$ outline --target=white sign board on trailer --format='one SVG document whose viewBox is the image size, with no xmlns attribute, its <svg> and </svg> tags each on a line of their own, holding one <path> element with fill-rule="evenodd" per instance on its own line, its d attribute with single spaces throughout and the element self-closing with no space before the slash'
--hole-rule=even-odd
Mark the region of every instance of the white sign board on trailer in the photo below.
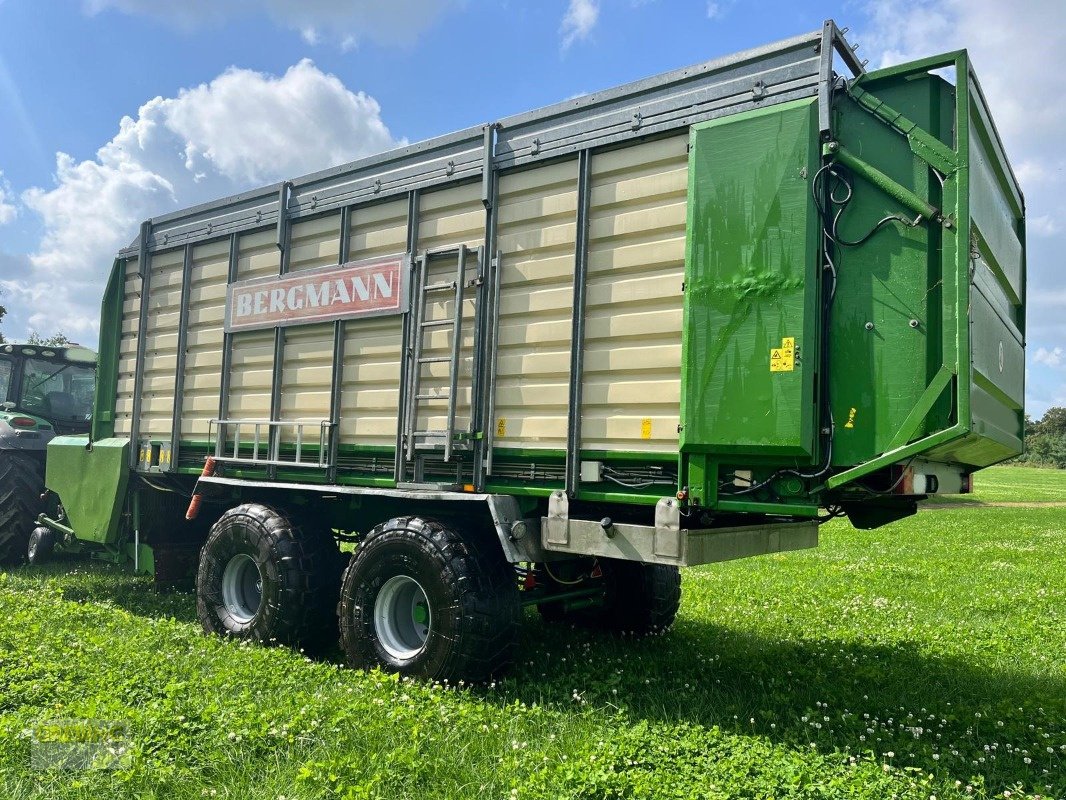
<svg viewBox="0 0 1066 800">
<path fill-rule="evenodd" d="M 406 255 L 351 262 L 341 265 L 237 282 L 228 285 L 225 327 L 227 333 L 250 330 L 316 323 L 362 317 L 403 313 L 407 308 L 407 282 Z"/>
</svg>

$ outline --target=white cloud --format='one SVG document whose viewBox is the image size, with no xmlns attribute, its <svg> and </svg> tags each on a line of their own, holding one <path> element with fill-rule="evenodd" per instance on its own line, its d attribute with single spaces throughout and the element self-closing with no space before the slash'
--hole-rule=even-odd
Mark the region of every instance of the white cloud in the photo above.
<svg viewBox="0 0 1066 800">
<path fill-rule="evenodd" d="M 560 26 L 560 33 L 562 37 L 562 46 L 564 50 L 568 48 L 577 41 L 586 39 L 597 23 L 599 15 L 599 7 L 598 0 L 571 0 Z"/>
<path fill-rule="evenodd" d="M 1026 222 L 1026 226 L 1027 232 L 1033 234 L 1044 237 L 1050 237 L 1054 236 L 1060 232 L 1060 227 L 1057 219 L 1048 214 L 1046 214 L 1036 217 L 1028 216 Z"/>
<path fill-rule="evenodd" d="M 18 207 L 11 202 L 12 194 L 10 185 L 4 178 L 4 173 L 0 170 L 0 225 L 4 225 L 14 220 L 18 213 Z"/>
<path fill-rule="evenodd" d="M 706 7 L 706 14 L 709 19 L 715 19 L 721 16 L 723 12 L 723 10 L 720 3 L 713 0 L 708 0 Z"/>
<path fill-rule="evenodd" d="M 140 219 L 370 155 L 398 144 L 380 118 L 380 109 L 374 98 L 348 90 L 337 77 L 321 72 L 311 61 L 303 60 L 279 77 L 232 67 L 209 83 L 182 91 L 174 98 L 157 97 L 142 105 L 136 118 L 123 117 L 117 134 L 97 151 L 95 158 L 79 162 L 67 154 L 58 153 L 54 187 L 30 189 L 22 194 L 23 205 L 40 216 L 45 233 L 30 257 L 31 276 L 0 281 L 10 314 L 8 331 L 15 336 L 18 325 L 43 331 L 58 329 L 89 341 L 95 327 L 102 287 L 115 252 L 134 238 Z"/>
<path fill-rule="evenodd" d="M 180 27 L 191 30 L 207 25 L 216 25 L 241 16 L 265 14 L 281 26 L 297 32 L 311 45 L 325 38 L 350 46 L 361 39 L 367 38 L 386 43 L 411 43 L 448 9 L 462 4 L 463 0 L 301 0 L 184 0 L 180 2 L 161 2 L 157 0 L 83 0 L 83 6 L 88 13 L 94 14 L 111 9 L 163 19 Z"/>
<path fill-rule="evenodd" d="M 1060 347 L 1055 347 L 1051 349 L 1043 347 L 1039 347 L 1032 356 L 1033 363 L 1042 364 L 1051 367 L 1058 367 L 1062 366 L 1066 357 L 1066 352 Z"/>
<path fill-rule="evenodd" d="M 966 47 L 1026 199 L 1027 230 L 1028 302 L 1026 329 L 1032 362 L 1053 367 L 1066 356 L 1056 345 L 1066 334 L 1066 273 L 1060 269 L 1062 254 L 1066 249 L 1066 163 L 1061 144 L 1066 141 L 1066 104 L 1059 100 L 1066 95 L 1066 4 L 1061 0 L 1028 0 L 1018 3 L 1004 3 L 1000 0 L 867 0 L 868 25 L 856 27 L 850 38 L 861 43 L 875 64 L 886 65 Z M 1051 397 L 1060 395 L 1059 375 L 1036 369 L 1026 391 L 1033 411 L 1041 412 Z"/>
</svg>

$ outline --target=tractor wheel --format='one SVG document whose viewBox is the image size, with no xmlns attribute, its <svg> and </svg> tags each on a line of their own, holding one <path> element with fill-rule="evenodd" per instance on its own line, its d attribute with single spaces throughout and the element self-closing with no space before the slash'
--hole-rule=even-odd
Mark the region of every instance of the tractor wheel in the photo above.
<svg viewBox="0 0 1066 800">
<path fill-rule="evenodd" d="M 43 459 L 31 454 L 0 450 L 0 566 L 14 566 L 22 563 L 26 558 L 29 539 L 39 513 L 43 510 L 41 496 L 44 490 Z"/>
<path fill-rule="evenodd" d="M 589 610 L 592 622 L 598 626 L 617 632 L 644 635 L 665 631 L 673 623 L 679 608 L 681 593 L 680 571 L 677 567 L 613 559 L 599 559 L 604 581 L 604 600 L 602 605 Z"/>
<path fill-rule="evenodd" d="M 338 610 L 342 646 L 352 667 L 367 669 L 375 667 L 423 679 L 455 681 L 482 681 L 504 669 L 511 662 L 522 613 L 513 567 L 507 563 L 496 541 L 474 542 L 441 523 L 416 517 L 395 518 L 369 531 L 345 573 Z"/>
<path fill-rule="evenodd" d="M 40 526 L 33 529 L 29 538 L 27 549 L 27 559 L 31 565 L 39 565 L 44 563 L 50 558 L 55 546 L 55 533 L 48 528 Z"/>
<path fill-rule="evenodd" d="M 338 593 L 341 555 L 335 539 L 326 527 L 295 525 L 284 513 L 264 505 L 252 503 L 230 509 L 215 523 L 201 551 L 196 583 L 198 616 L 205 631 L 242 640 L 318 649 L 336 639 L 335 609 Z"/>
</svg>

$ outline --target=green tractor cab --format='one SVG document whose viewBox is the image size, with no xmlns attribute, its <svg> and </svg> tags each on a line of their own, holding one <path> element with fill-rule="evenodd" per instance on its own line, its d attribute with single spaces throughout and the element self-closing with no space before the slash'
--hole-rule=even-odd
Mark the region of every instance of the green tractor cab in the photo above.
<svg viewBox="0 0 1066 800">
<path fill-rule="evenodd" d="M 96 353 L 78 345 L 59 347 L 13 343 L 0 344 L 0 566 L 18 565 L 28 557 L 35 522 L 42 509 L 46 446 L 56 435 L 86 433 L 89 429 L 96 370 Z"/>
</svg>

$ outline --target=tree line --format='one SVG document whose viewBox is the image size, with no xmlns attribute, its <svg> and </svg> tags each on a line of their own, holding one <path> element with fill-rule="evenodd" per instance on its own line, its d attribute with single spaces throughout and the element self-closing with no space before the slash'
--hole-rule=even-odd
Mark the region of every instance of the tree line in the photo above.
<svg viewBox="0 0 1066 800">
<path fill-rule="evenodd" d="M 1052 467 L 1061 469 L 1066 468 L 1066 407 L 1051 407 L 1040 419 L 1035 421 L 1026 414 L 1024 435 L 1025 453 L 1015 461 L 1036 466 Z"/>
</svg>

